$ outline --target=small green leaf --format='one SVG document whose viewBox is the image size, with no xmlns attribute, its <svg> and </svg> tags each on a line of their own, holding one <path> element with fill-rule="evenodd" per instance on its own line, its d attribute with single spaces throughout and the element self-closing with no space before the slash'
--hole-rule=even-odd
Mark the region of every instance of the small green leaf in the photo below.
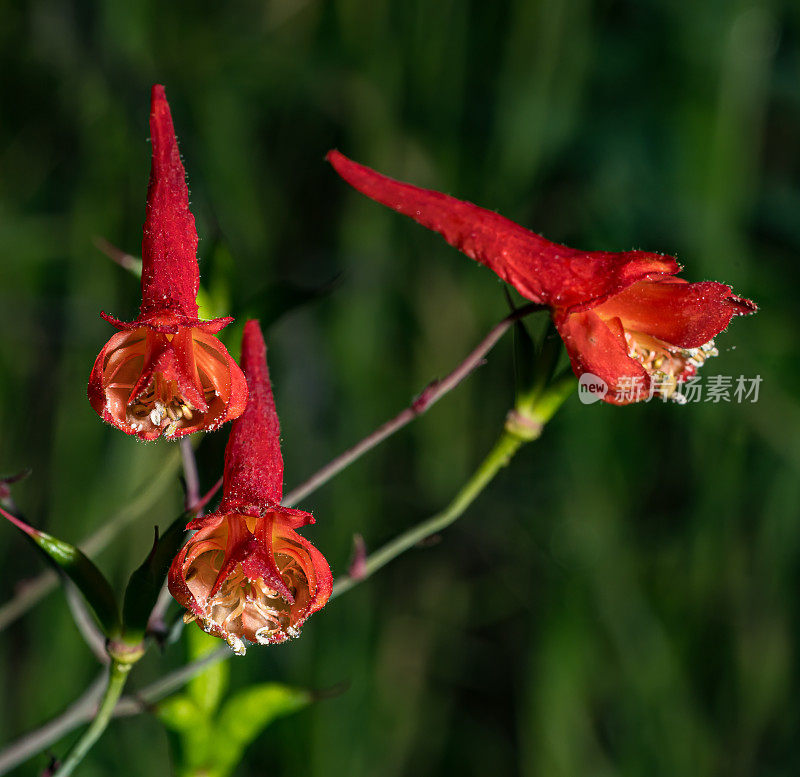
<svg viewBox="0 0 800 777">
<path fill-rule="evenodd" d="M 28 537 L 44 554 L 48 562 L 52 563 L 72 581 L 84 597 L 92 610 L 105 637 L 114 637 L 118 635 L 120 627 L 119 611 L 114 593 L 109 583 L 94 563 L 76 547 L 30 526 L 20 519 L 0 508 L 0 513 Z"/>
<path fill-rule="evenodd" d="M 181 694 L 169 698 L 159 703 L 157 707 L 157 716 L 162 723 L 172 730 L 179 732 L 185 732 L 201 724 L 205 717 L 192 700 Z"/>
<path fill-rule="evenodd" d="M 168 731 L 171 745 L 174 749 L 180 765 L 178 773 L 181 777 L 200 774 L 211 775 L 204 768 L 206 764 L 213 760 L 211 745 L 213 740 L 211 719 L 185 695 L 180 694 L 160 702 L 156 708 L 156 715 Z"/>
<path fill-rule="evenodd" d="M 185 525 L 191 517 L 185 512 L 173 522 L 160 538 L 156 527 L 153 547 L 142 565 L 132 573 L 126 589 L 123 607 L 123 637 L 126 642 L 137 643 L 141 641 L 145 633 L 149 616 L 158 598 L 171 562 L 182 544 L 185 532 Z"/>
<path fill-rule="evenodd" d="M 310 703 L 311 695 L 308 691 L 277 683 L 265 683 L 246 688 L 233 696 L 225 703 L 217 719 L 216 728 L 227 736 L 239 742 L 244 746 L 248 744 L 268 725 L 276 719 L 288 715 L 301 709 Z"/>
<path fill-rule="evenodd" d="M 218 661 L 192 678 L 187 687 L 187 693 L 197 707 L 209 716 L 215 713 L 227 688 L 230 670 L 230 663 L 226 661 Z M 219 639 L 204 632 L 198 628 L 194 627 L 189 629 L 187 634 L 189 651 L 189 660 L 193 661 L 201 658 L 218 649 L 220 644 Z"/>
<path fill-rule="evenodd" d="M 562 351 L 560 336 L 551 320 L 542 334 L 538 346 L 531 334 L 524 319 L 518 319 L 514 324 L 514 353 L 516 405 L 526 405 L 535 400 L 552 378 Z M 505 289 L 507 301 L 512 312 L 516 312 L 517 308 L 507 289 Z"/>
<path fill-rule="evenodd" d="M 298 711 L 310 703 L 312 695 L 307 691 L 276 683 L 268 683 L 244 689 L 226 702 L 213 726 L 213 743 L 209 750 L 212 756 L 209 773 L 217 777 L 227 777 L 239 762 L 246 747 L 273 721 Z"/>
<path fill-rule="evenodd" d="M 201 774 L 205 777 L 227 777 L 239 763 L 246 747 L 273 721 L 303 708 L 311 702 L 311 694 L 307 691 L 275 683 L 268 683 L 247 688 L 230 698 L 216 717 L 197 703 L 193 693 L 177 695 L 159 703 L 156 714 L 163 724 L 177 736 L 173 738 L 179 757 L 179 773 L 181 777 Z"/>
<path fill-rule="evenodd" d="M 515 387 L 517 398 L 531 391 L 537 380 L 537 350 L 534 342 L 523 320 L 517 320 L 514 324 L 513 336 L 514 346 L 514 357 Z"/>
</svg>

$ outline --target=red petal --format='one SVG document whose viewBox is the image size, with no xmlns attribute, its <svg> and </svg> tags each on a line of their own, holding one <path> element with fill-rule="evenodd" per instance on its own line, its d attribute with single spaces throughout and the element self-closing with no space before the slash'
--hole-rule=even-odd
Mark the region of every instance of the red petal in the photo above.
<svg viewBox="0 0 800 777">
<path fill-rule="evenodd" d="M 225 454 L 223 497 L 220 510 L 225 512 L 260 513 L 281 503 L 283 484 L 283 463 L 280 447 L 280 428 L 271 387 L 266 359 L 266 348 L 258 322 L 250 319 L 246 324 L 243 331 L 241 364 L 247 383 L 249 398 L 245 410 L 232 426 Z"/>
<path fill-rule="evenodd" d="M 294 558 L 302 570 L 308 582 L 308 601 L 303 605 L 304 597 L 298 597 L 299 601 L 295 603 L 291 610 L 292 626 L 298 629 L 308 617 L 322 608 L 327 602 L 331 594 L 333 580 L 328 563 L 324 556 L 313 544 L 280 521 L 274 521 L 272 548 L 274 554 L 286 554 Z M 288 635 L 279 632 L 272 641 L 277 642 L 285 640 Z"/>
<path fill-rule="evenodd" d="M 183 569 L 187 553 L 191 546 L 191 540 L 186 543 L 173 560 L 170 566 L 167 578 L 168 586 L 170 593 L 181 606 L 189 610 L 197 617 L 201 619 L 205 616 L 205 608 L 196 599 L 189 588 L 186 582 Z M 221 631 L 218 627 L 211 632 L 219 636 L 223 636 Z"/>
<path fill-rule="evenodd" d="M 733 316 L 749 314 L 757 310 L 756 305 L 750 301 L 733 295 L 730 287 L 716 282 L 687 283 L 678 278 L 658 281 L 642 281 L 631 286 L 609 299 L 594 311 L 602 317 L 620 317 L 626 330 L 648 334 L 672 345 L 684 348 L 695 348 L 705 344 L 727 327 Z"/>
<path fill-rule="evenodd" d="M 108 342 L 96 359 L 89 379 L 88 392 L 90 403 L 103 419 L 125 432 L 145 440 L 158 439 L 164 430 L 130 423 L 126 415 L 131 397 L 137 397 L 157 375 L 157 381 L 176 383 L 180 395 L 196 409 L 191 422 L 184 421 L 171 435 L 172 439 L 185 436 L 201 429 L 212 430 L 240 415 L 246 406 L 247 388 L 244 376 L 236 363 L 219 340 L 198 328 L 180 328 L 172 338 L 144 326 L 136 330 L 117 333 Z M 216 391 L 216 396 L 207 403 L 198 371 L 200 369 Z M 122 386 L 114 386 L 117 376 L 122 376 Z"/>
<path fill-rule="evenodd" d="M 639 280 L 678 272 L 679 266 L 672 257 L 640 251 L 616 253 L 579 251 L 550 241 L 493 212 L 435 191 L 423 189 L 391 179 L 350 160 L 335 150 L 328 152 L 327 159 L 344 179 L 363 194 L 413 219 L 424 226 L 441 234 L 447 242 L 488 267 L 530 300 L 556 308 L 575 309 L 591 307 Z"/>
<path fill-rule="evenodd" d="M 622 329 L 618 321 L 605 322 L 593 311 L 555 316 L 554 321 L 565 344 L 575 374 L 579 377 L 587 373 L 597 376 L 607 383 L 609 389 L 603 400 L 613 404 L 621 404 L 616 398 L 617 393 L 621 388 L 622 378 L 641 379 L 637 384 L 641 389 L 640 399 L 645 399 L 649 396 L 650 378 L 643 366 L 629 355 Z"/>
</svg>

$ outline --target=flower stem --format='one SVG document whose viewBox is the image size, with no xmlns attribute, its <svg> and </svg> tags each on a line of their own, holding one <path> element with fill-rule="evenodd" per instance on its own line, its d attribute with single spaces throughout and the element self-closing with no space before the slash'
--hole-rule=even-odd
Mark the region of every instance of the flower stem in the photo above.
<svg viewBox="0 0 800 777">
<path fill-rule="evenodd" d="M 54 777 L 66 777 L 72 773 L 105 730 L 111 718 L 115 707 L 125 685 L 132 664 L 113 661 L 109 668 L 108 681 L 96 715 L 87 729 L 70 750 L 64 760 L 54 773 Z"/>
<path fill-rule="evenodd" d="M 413 546 L 444 529 L 458 519 L 494 477 L 501 468 L 506 466 L 526 440 L 510 432 L 504 431 L 474 474 L 458 493 L 450 504 L 441 512 L 418 524 L 400 535 L 367 557 L 364 572 L 357 577 L 348 576 L 337 579 L 331 598 L 342 594 L 361 581 L 371 576 L 391 561 Z"/>
<path fill-rule="evenodd" d="M 185 509 L 192 512 L 200 499 L 200 487 L 198 469 L 194 450 L 192 442 L 188 437 L 184 437 L 179 442 L 181 453 L 185 487 Z"/>
<path fill-rule="evenodd" d="M 518 405 L 510 414 L 504 431 L 468 482 L 464 485 L 445 509 L 403 533 L 367 557 L 363 570 L 357 577 L 351 575 L 337 578 L 331 598 L 340 595 L 370 576 L 410 548 L 447 527 L 457 520 L 491 481 L 500 469 L 506 466 L 524 443 L 537 439 L 541 434 L 543 427 L 565 400 L 575 383 L 571 375 L 568 379 L 558 380 L 535 401 L 524 406 Z"/>
<path fill-rule="evenodd" d="M 456 387 L 478 367 L 482 364 L 486 355 L 516 321 L 532 313 L 542 310 L 542 306 L 530 303 L 514 311 L 495 325 L 478 345 L 449 375 L 428 385 L 412 403 L 409 407 L 379 427 L 355 445 L 341 454 L 319 470 L 307 480 L 284 496 L 282 504 L 286 506 L 292 506 L 333 478 L 337 474 L 363 455 L 432 407 L 441 398 Z"/>
</svg>

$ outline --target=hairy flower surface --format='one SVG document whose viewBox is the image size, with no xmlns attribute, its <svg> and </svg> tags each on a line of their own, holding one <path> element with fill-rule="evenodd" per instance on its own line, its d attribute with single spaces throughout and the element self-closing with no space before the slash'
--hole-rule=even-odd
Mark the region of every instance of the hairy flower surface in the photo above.
<svg viewBox="0 0 800 777">
<path fill-rule="evenodd" d="M 149 441 L 160 436 L 175 438 L 203 429 L 210 430 L 242 414 L 247 398 L 247 388 L 241 370 L 215 335 L 233 319 L 200 320 L 198 314 L 199 271 L 196 254 L 198 240 L 193 216 L 189 208 L 187 185 L 164 88 L 158 84 L 152 88 L 150 120 L 152 159 L 142 246 L 142 302 L 137 320 L 126 324 L 103 312 L 102 316 L 120 331 L 109 340 L 96 359 L 89 379 L 88 396 L 93 408 L 105 420 L 125 432 Z"/>
<path fill-rule="evenodd" d="M 393 180 L 351 160 L 334 149 L 326 157 L 343 179 L 363 194 L 407 216 L 444 237 L 447 242 L 486 266 L 532 301 L 548 307 L 565 344 L 576 376 L 591 372 L 609 384 L 604 400 L 620 405 L 657 393 L 680 400 L 679 383 L 693 376 L 706 359 L 717 354 L 713 338 L 726 328 L 733 316 L 756 312 L 756 304 L 733 294 L 730 287 L 716 282 L 690 283 L 674 276 L 682 269 L 673 257 L 641 251 L 618 252 L 582 251 L 553 243 L 496 213 L 441 193 Z M 642 392 L 626 395 L 620 388 L 637 380 Z"/>
<path fill-rule="evenodd" d="M 188 610 L 186 620 L 196 620 L 203 629 L 222 638 L 240 655 L 245 652 L 245 641 L 262 644 L 275 643 L 297 636 L 304 621 L 326 604 L 332 589 L 332 576 L 324 556 L 295 530 L 314 521 L 310 513 L 281 506 L 283 473 L 279 425 L 266 362 L 266 347 L 257 321 L 250 321 L 244 327 L 241 361 L 249 389 L 249 400 L 243 415 L 233 423 L 226 451 L 222 501 L 217 512 L 193 521 L 186 528 L 197 530 L 174 560 L 169 571 L 169 589 L 178 602 Z"/>
</svg>

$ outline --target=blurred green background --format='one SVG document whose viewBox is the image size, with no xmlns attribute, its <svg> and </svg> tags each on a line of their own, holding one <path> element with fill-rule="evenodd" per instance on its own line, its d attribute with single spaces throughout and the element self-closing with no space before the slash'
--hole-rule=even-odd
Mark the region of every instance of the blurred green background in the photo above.
<svg viewBox="0 0 800 777">
<path fill-rule="evenodd" d="M 181 500 L 172 444 L 141 444 L 98 422 L 85 397 L 92 360 L 112 332 L 98 311 L 132 319 L 138 307 L 138 282 L 94 248 L 95 236 L 138 254 L 149 165 L 149 87 L 165 83 L 185 161 L 200 238 L 201 273 L 238 315 L 257 314 L 269 323 L 270 364 L 282 425 L 288 489 L 399 410 L 428 382 L 449 372 L 508 309 L 498 280 L 433 234 L 350 191 L 322 159 L 332 146 L 383 172 L 477 202 L 559 241 L 590 249 L 644 248 L 678 255 L 690 280 L 719 279 L 762 305 L 758 316 L 734 321 L 703 375 L 763 376 L 757 404 L 584 406 L 572 397 L 538 442 L 525 448 L 439 544 L 410 552 L 308 621 L 301 640 L 229 661 L 232 692 L 269 681 L 337 693 L 273 724 L 247 750 L 238 775 L 666 775 L 795 775 L 800 773 L 800 442 L 797 290 L 800 270 L 800 7 L 793 1 L 602 0 L 194 2 L 35 0 L 3 3 L 0 32 L 0 474 L 34 469 L 13 495 L 31 522 L 73 542 L 88 536 L 142 493 L 153 503 L 95 558 L 119 588 L 147 550 L 153 527 L 176 516 Z M 513 398 L 512 340 L 507 336 L 477 373 L 429 413 L 302 503 L 319 521 L 304 533 L 327 555 L 335 574 L 346 571 L 355 531 L 373 548 L 446 504 L 493 443 Z M 3 744 L 60 712 L 96 676 L 96 665 L 56 591 L 1 634 L 0 727 Z M 173 774 L 167 736 L 154 714 L 116 721 L 80 770 L 81 775 Z M 1 526 L 0 603 L 45 567 L 9 526 Z M 186 660 L 184 639 L 161 655 L 153 650 L 131 676 L 132 691 Z M 225 431 L 204 438 L 198 453 L 204 486 L 220 474 Z M 282 304 L 321 287 L 326 294 L 282 316 Z M 48 761 L 40 755 L 18 772 L 37 775 Z M 63 755 L 74 733 L 53 748 Z"/>
</svg>

